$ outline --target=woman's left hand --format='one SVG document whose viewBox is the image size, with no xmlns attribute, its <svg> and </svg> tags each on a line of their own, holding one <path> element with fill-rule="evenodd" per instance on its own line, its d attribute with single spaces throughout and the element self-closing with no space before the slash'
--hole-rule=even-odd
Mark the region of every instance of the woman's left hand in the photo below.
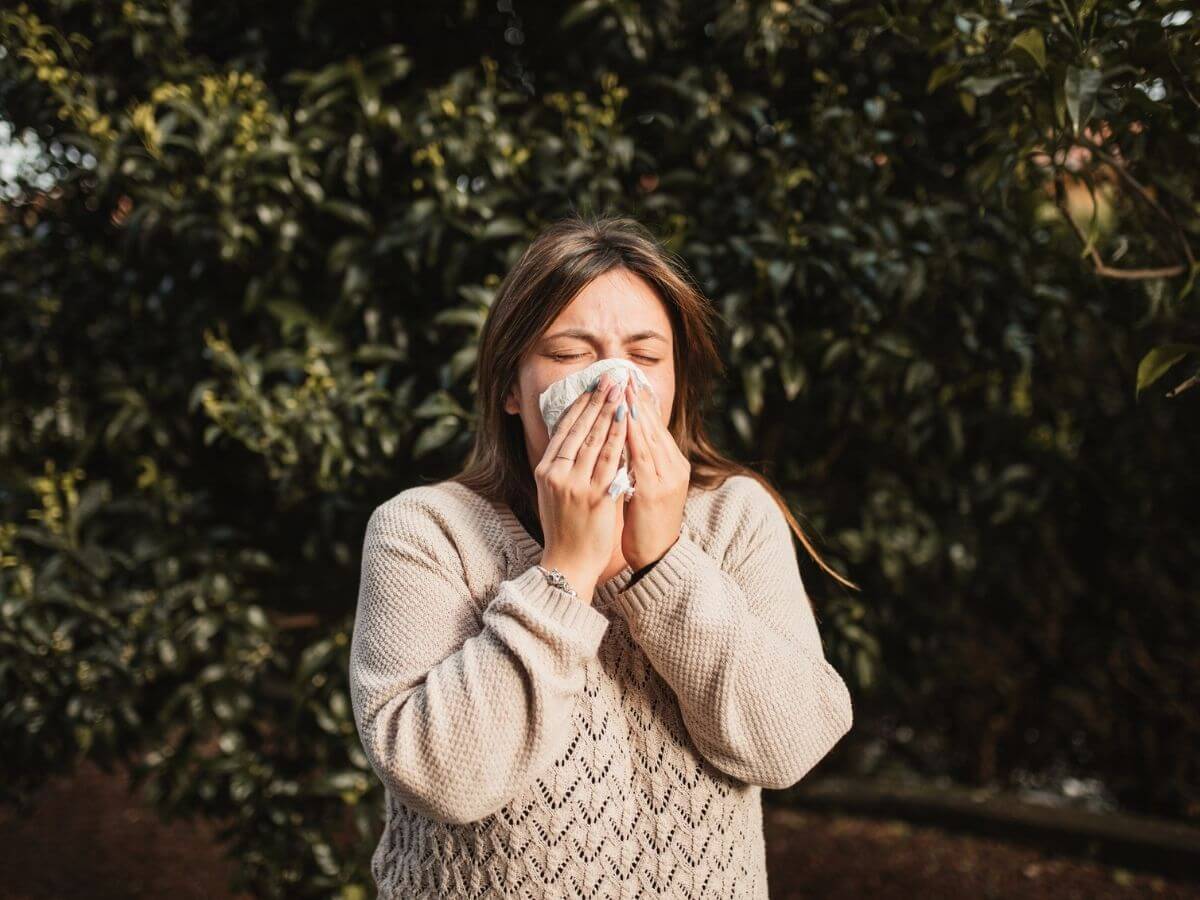
<svg viewBox="0 0 1200 900">
<path fill-rule="evenodd" d="M 661 558 L 676 542 L 681 532 L 686 499 L 690 483 L 690 463 L 680 449 L 664 422 L 654 394 L 646 390 L 635 392 L 631 378 L 625 392 L 626 404 L 636 404 L 637 415 L 629 418 L 626 445 L 630 471 L 636 492 L 624 502 L 622 552 L 627 564 L 636 571 Z"/>
</svg>

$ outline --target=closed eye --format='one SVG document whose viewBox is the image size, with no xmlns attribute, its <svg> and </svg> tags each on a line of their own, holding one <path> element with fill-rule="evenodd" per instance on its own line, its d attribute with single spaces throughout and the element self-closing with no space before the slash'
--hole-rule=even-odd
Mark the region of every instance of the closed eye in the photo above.
<svg viewBox="0 0 1200 900">
<path fill-rule="evenodd" d="M 562 362 L 582 357 L 585 354 L 574 354 L 570 355 L 562 354 L 551 354 L 550 358 L 556 361 Z M 645 356 L 640 354 L 633 354 L 634 358 L 638 359 L 646 363 L 655 363 L 659 361 L 659 358 Z"/>
</svg>

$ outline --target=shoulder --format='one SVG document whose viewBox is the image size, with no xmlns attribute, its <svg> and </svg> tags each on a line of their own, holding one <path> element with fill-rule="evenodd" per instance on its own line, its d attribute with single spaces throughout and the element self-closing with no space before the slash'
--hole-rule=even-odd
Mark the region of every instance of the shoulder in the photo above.
<svg viewBox="0 0 1200 900">
<path fill-rule="evenodd" d="M 777 514 L 783 519 L 782 511 L 770 490 L 756 478 L 742 474 L 732 474 L 716 487 L 705 490 L 694 490 L 692 497 L 701 520 L 713 525 L 718 525 L 722 522 L 734 522 L 749 517 L 762 517 Z"/>
<path fill-rule="evenodd" d="M 424 483 L 406 488 L 380 502 L 374 512 L 423 511 L 434 513 L 463 507 L 466 497 L 460 491 L 461 486 L 447 480 L 438 482 Z"/>
<path fill-rule="evenodd" d="M 763 510 L 779 508 L 774 496 L 763 483 L 756 478 L 743 474 L 736 474 L 727 478 L 718 490 L 722 490 L 732 503 L 736 504 L 745 512 L 762 512 Z"/>
<path fill-rule="evenodd" d="M 729 476 L 719 485 L 711 489 L 695 491 L 689 501 L 688 522 L 693 537 L 712 553 L 721 556 L 750 540 L 765 533 L 780 540 L 791 536 L 790 526 L 774 495 L 756 478 L 741 473 Z"/>
<path fill-rule="evenodd" d="M 475 549 L 483 547 L 490 521 L 480 497 L 461 485 L 448 480 L 411 486 L 380 502 L 370 514 L 366 528 L 366 539 L 399 543 L 418 548 L 440 559 L 461 559 Z"/>
</svg>

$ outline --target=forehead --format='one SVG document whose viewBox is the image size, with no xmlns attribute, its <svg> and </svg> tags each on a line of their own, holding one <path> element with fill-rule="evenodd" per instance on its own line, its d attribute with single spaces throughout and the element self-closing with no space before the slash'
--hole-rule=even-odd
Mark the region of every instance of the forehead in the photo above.
<svg viewBox="0 0 1200 900">
<path fill-rule="evenodd" d="M 631 333 L 645 329 L 654 329 L 671 339 L 671 324 L 665 306 L 651 285 L 639 276 L 624 269 L 613 269 L 594 279 L 564 308 L 547 329 L 549 333 L 563 328 L 580 327 L 599 332 Z"/>
</svg>

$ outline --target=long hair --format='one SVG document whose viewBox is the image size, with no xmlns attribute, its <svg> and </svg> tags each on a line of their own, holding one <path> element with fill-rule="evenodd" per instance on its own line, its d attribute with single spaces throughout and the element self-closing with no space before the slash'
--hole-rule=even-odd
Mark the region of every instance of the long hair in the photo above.
<svg viewBox="0 0 1200 900">
<path fill-rule="evenodd" d="M 548 226 L 535 238 L 503 280 L 492 303 L 481 334 L 477 358 L 477 426 L 473 446 L 460 472 L 449 479 L 471 488 L 487 498 L 506 504 L 523 521 L 537 522 L 537 487 L 527 455 L 521 418 L 504 412 L 504 399 L 516 377 L 522 356 L 590 281 L 615 268 L 622 268 L 648 281 L 665 304 L 674 330 L 675 397 L 668 429 L 691 465 L 691 484 L 705 490 L 718 487 L 732 474 L 754 477 L 773 496 L 793 532 L 817 564 L 845 586 L 859 588 L 828 566 L 816 551 L 778 490 L 757 472 L 723 455 L 708 438 L 702 414 L 703 399 L 709 397 L 714 380 L 725 372 L 715 337 L 716 311 L 688 273 L 683 260 L 661 245 L 640 222 L 625 216 L 584 216 L 577 212 Z"/>
</svg>

